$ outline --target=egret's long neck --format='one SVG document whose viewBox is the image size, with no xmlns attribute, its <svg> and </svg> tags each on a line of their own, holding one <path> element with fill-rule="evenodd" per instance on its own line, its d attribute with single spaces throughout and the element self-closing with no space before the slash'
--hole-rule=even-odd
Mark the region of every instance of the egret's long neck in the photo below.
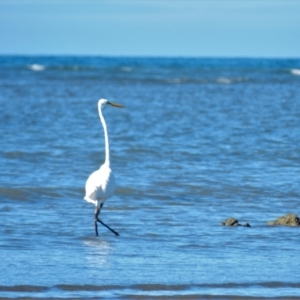
<svg viewBox="0 0 300 300">
<path fill-rule="evenodd" d="M 101 110 L 100 104 L 98 107 L 99 115 L 101 122 L 103 126 L 105 142 L 105 164 L 109 166 L 110 166 L 110 156 L 109 145 L 109 141 L 108 136 L 106 123 L 102 113 L 102 108 Z"/>
</svg>

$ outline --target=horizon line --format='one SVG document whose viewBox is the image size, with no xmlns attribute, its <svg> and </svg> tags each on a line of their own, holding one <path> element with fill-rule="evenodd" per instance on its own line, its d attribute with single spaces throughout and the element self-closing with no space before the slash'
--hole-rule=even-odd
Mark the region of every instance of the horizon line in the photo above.
<svg viewBox="0 0 300 300">
<path fill-rule="evenodd" d="M 0 57 L 3 56 L 7 56 L 30 57 L 95 57 L 118 58 L 165 58 L 188 59 L 300 59 L 300 56 L 266 56 L 260 55 L 262 56 L 238 55 L 181 55 L 147 55 L 143 54 L 137 55 L 129 54 L 131 55 L 125 54 L 113 54 L 115 55 L 107 54 L 62 54 L 64 53 L 56 54 L 38 54 L 28 53 L 24 54 L 10 53 L 0 53 Z"/>
</svg>

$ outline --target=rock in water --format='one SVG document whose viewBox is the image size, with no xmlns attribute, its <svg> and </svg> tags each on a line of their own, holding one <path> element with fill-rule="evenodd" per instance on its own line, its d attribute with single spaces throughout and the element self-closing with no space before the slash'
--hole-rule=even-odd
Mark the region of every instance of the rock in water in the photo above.
<svg viewBox="0 0 300 300">
<path fill-rule="evenodd" d="M 243 224 L 244 225 L 238 223 L 238 220 L 232 217 L 229 217 L 228 219 L 222 222 L 221 221 L 221 225 L 226 226 L 238 226 L 251 227 L 250 224 L 247 223 Z"/>
<path fill-rule="evenodd" d="M 300 226 L 300 218 L 295 214 L 287 214 L 284 216 L 282 216 L 273 221 L 269 221 L 267 224 L 272 226 L 273 225 L 291 226 Z"/>
<path fill-rule="evenodd" d="M 238 220 L 232 217 L 229 217 L 229 218 L 221 223 L 221 225 L 226 226 L 238 226 Z"/>
</svg>

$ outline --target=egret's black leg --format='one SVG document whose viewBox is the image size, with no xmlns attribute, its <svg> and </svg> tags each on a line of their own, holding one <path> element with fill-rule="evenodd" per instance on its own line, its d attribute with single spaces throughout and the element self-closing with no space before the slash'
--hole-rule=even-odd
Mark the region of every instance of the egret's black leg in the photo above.
<svg viewBox="0 0 300 300">
<path fill-rule="evenodd" d="M 94 223 L 96 236 L 98 236 L 98 230 L 97 221 L 99 213 L 100 207 L 96 206 L 95 214 L 94 219 Z"/>
<path fill-rule="evenodd" d="M 98 230 L 97 226 L 98 228 L 97 224 L 97 220 L 95 219 L 94 223 L 95 227 L 95 232 L 97 237 L 98 235 Z"/>
<path fill-rule="evenodd" d="M 107 228 L 111 231 L 117 236 L 119 236 L 119 233 L 114 230 L 111 228 L 106 224 L 98 218 L 97 221 Z"/>
<path fill-rule="evenodd" d="M 96 207 L 95 218 L 95 228 L 96 236 L 98 236 L 98 231 L 97 222 L 99 222 L 100 223 L 111 231 L 117 236 L 119 236 L 118 232 L 117 232 L 111 228 L 106 224 L 98 218 L 99 215 L 103 206 L 103 204 L 102 202 L 98 208 L 98 206 Z"/>
</svg>

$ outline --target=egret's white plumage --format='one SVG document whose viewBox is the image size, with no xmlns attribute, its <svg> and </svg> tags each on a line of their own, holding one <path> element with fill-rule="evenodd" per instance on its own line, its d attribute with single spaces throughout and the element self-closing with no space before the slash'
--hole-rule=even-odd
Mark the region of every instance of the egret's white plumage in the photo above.
<svg viewBox="0 0 300 300">
<path fill-rule="evenodd" d="M 112 171 L 109 166 L 104 163 L 101 167 L 90 175 L 86 183 L 86 196 L 83 198 L 88 202 L 95 204 L 93 205 L 98 205 L 99 202 L 104 202 L 108 198 L 114 194 L 115 188 L 115 180 L 114 175 Z"/>
<path fill-rule="evenodd" d="M 119 234 L 104 223 L 97 217 L 100 213 L 104 203 L 106 199 L 113 195 L 115 188 L 115 179 L 112 171 L 110 167 L 110 157 L 109 142 L 106 123 L 102 113 L 102 109 L 107 105 L 110 105 L 116 107 L 123 107 L 123 106 L 109 101 L 105 99 L 100 99 L 98 103 L 98 110 L 100 119 L 103 126 L 105 142 L 105 161 L 103 165 L 97 170 L 92 173 L 89 177 L 87 181 L 85 186 L 86 194 L 84 198 L 87 202 L 94 204 L 96 208 L 95 215 L 95 227 L 96 235 L 98 235 L 97 222 L 99 222 L 110 230 L 117 235 Z"/>
</svg>

